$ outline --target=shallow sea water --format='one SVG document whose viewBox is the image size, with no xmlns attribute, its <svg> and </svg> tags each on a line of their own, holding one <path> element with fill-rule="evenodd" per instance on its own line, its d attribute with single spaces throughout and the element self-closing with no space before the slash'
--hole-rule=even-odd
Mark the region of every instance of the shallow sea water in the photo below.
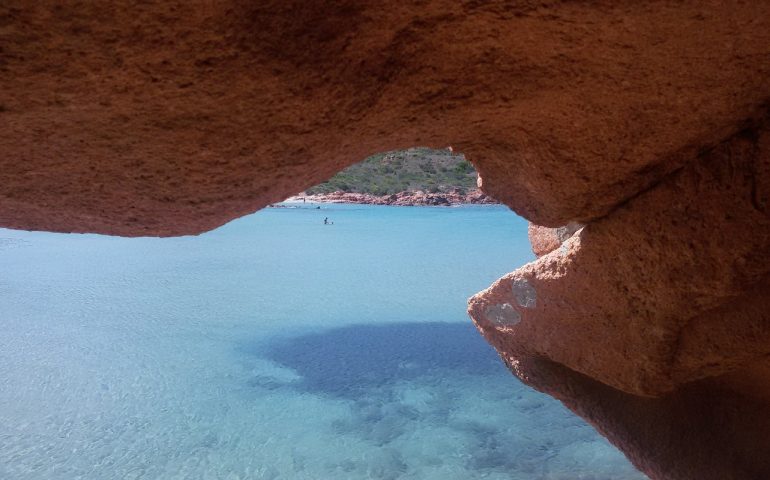
<svg viewBox="0 0 770 480">
<path fill-rule="evenodd" d="M 503 207 L 428 208 L 325 205 L 321 208 L 266 209 L 198 237 L 136 239 L 0 230 L 0 479 L 381 479 L 636 480 L 645 478 L 597 433 L 555 401 L 520 384 L 478 334 L 465 314 L 465 299 L 515 267 L 533 259 L 526 237 L 526 222 Z M 335 225 L 322 225 L 327 215 Z"/>
</svg>

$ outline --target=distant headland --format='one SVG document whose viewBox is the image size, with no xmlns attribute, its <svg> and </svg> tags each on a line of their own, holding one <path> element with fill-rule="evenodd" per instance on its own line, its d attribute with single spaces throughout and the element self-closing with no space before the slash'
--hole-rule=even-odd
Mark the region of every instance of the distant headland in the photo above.
<svg viewBox="0 0 770 480">
<path fill-rule="evenodd" d="M 463 204 L 494 204 L 498 202 L 477 189 L 477 172 L 463 155 L 454 153 L 450 149 L 438 150 L 419 147 L 375 155 L 338 173 L 327 181 L 289 198 L 288 202 L 349 203 L 382 205 L 423 206 L 447 206 Z"/>
</svg>

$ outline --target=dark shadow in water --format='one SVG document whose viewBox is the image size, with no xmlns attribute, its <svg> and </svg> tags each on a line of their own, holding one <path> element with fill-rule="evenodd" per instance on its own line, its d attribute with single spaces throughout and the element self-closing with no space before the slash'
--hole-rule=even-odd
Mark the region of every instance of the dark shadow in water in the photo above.
<svg viewBox="0 0 770 480">
<path fill-rule="evenodd" d="M 378 446 L 383 454 L 382 458 L 353 460 L 331 467 L 365 477 L 388 479 L 403 478 L 415 464 L 441 463 L 441 456 L 403 450 L 402 439 L 416 437 L 435 428 L 450 431 L 447 441 L 465 469 L 482 475 L 494 472 L 539 480 L 640 478 L 622 464 L 607 465 L 607 470 L 622 469 L 623 475 L 590 472 L 592 467 L 580 464 L 571 453 L 560 459 L 559 453 L 570 446 L 581 447 L 599 437 L 557 402 L 523 386 L 508 372 L 495 352 L 470 324 L 433 322 L 368 325 L 355 325 L 291 337 L 278 338 L 248 348 L 252 354 L 290 368 L 302 379 L 291 383 L 267 376 L 254 377 L 250 383 L 257 390 L 290 389 L 350 400 L 348 413 L 332 419 L 329 426 L 339 436 L 355 436 L 359 441 Z M 490 411 L 494 421 L 486 421 L 484 417 L 463 414 L 464 409 L 488 409 L 505 405 L 505 409 Z M 415 401 L 399 396 L 405 392 L 431 392 Z M 576 467 L 581 473 L 572 475 Z"/>
<path fill-rule="evenodd" d="M 293 369 L 302 377 L 302 388 L 308 391 L 355 399 L 365 396 L 367 391 L 388 386 L 395 382 L 413 379 L 425 375 L 445 374 L 446 370 L 477 375 L 502 375 L 505 370 L 497 354 L 482 338 L 472 324 L 433 322 L 429 323 L 405 323 L 370 325 L 355 325 L 294 337 L 278 339 L 256 353 L 265 358 Z"/>
</svg>

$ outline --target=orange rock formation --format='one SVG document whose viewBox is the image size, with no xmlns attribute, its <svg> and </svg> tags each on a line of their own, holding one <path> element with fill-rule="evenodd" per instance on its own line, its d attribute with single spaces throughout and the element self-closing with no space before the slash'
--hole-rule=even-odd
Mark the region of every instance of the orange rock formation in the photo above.
<svg viewBox="0 0 770 480">
<path fill-rule="evenodd" d="M 557 397 L 601 430 L 653 479 L 770 479 L 770 281 L 768 198 L 770 194 L 770 2 L 635 1 L 607 2 L 518 1 L 465 2 L 430 0 L 424 2 L 318 1 L 106 2 L 6 1 L 0 4 L 0 226 L 127 235 L 178 235 L 202 232 L 307 188 L 373 153 L 419 145 L 455 147 L 473 161 L 482 176 L 484 190 L 540 226 L 579 224 L 556 231 L 532 228 L 539 260 L 510 274 L 471 300 L 470 311 L 480 329 L 522 380 Z"/>
</svg>

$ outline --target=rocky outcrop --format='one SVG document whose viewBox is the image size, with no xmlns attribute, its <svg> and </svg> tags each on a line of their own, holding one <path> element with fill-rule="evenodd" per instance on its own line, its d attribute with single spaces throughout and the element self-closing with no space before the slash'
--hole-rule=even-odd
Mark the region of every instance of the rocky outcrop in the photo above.
<svg viewBox="0 0 770 480">
<path fill-rule="evenodd" d="M 21 228 L 104 232 L 123 235 L 181 235 L 205 231 L 312 186 L 373 153 L 419 145 L 452 146 L 473 161 L 485 182 L 483 190 L 539 225 L 558 227 L 570 221 L 587 222 L 605 215 L 685 164 L 701 151 L 736 133 L 764 111 L 770 75 L 768 58 L 770 5 L 766 2 L 722 3 L 690 0 L 666 5 L 648 1 L 600 5 L 577 2 L 449 2 L 437 0 L 383 9 L 379 2 L 323 2 L 218 0 L 192 9 L 180 0 L 140 3 L 124 1 L 63 4 L 53 1 L 7 0 L 0 5 L 0 166 L 1 224 Z"/>
<path fill-rule="evenodd" d="M 339 191 L 326 194 L 301 195 L 290 197 L 289 201 L 308 201 L 322 203 L 336 203 L 359 204 L 405 206 L 448 206 L 468 204 L 494 204 L 499 203 L 479 190 L 464 192 L 460 190 L 453 190 L 448 192 L 432 193 L 419 191 L 406 191 L 393 194 L 380 196 L 362 193 L 346 192 Z"/>
<path fill-rule="evenodd" d="M 559 398 L 590 420 L 656 479 L 760 479 L 769 474 L 770 424 L 756 419 L 767 417 L 770 364 L 770 266 L 764 258 L 770 250 L 770 181 L 755 176 L 770 163 L 770 130 L 766 123 L 732 138 L 706 152 L 650 190 L 619 207 L 613 214 L 590 223 L 534 262 L 506 276 L 470 301 L 470 312 L 481 331 L 523 380 Z"/>
<path fill-rule="evenodd" d="M 530 223 L 528 227 L 528 235 L 533 252 L 538 258 L 554 250 L 559 247 L 579 229 L 583 226 L 578 223 L 573 222 L 564 226 L 555 228 L 545 227 Z"/>
<path fill-rule="evenodd" d="M 476 164 L 484 191 L 547 230 L 533 227 L 533 245 L 540 259 L 506 276 L 470 301 L 470 312 L 483 333 L 522 380 L 555 396 L 594 424 L 653 479 L 757 479 L 770 477 L 770 390 L 768 217 L 770 60 L 770 2 L 450 2 L 438 0 L 382 6 L 379 2 L 217 1 L 190 8 L 189 2 L 63 2 L 7 0 L 0 5 L 0 225 L 16 228 L 132 235 L 177 235 L 203 232 L 323 181 L 339 170 L 374 153 L 417 145 L 452 146 Z"/>
</svg>

